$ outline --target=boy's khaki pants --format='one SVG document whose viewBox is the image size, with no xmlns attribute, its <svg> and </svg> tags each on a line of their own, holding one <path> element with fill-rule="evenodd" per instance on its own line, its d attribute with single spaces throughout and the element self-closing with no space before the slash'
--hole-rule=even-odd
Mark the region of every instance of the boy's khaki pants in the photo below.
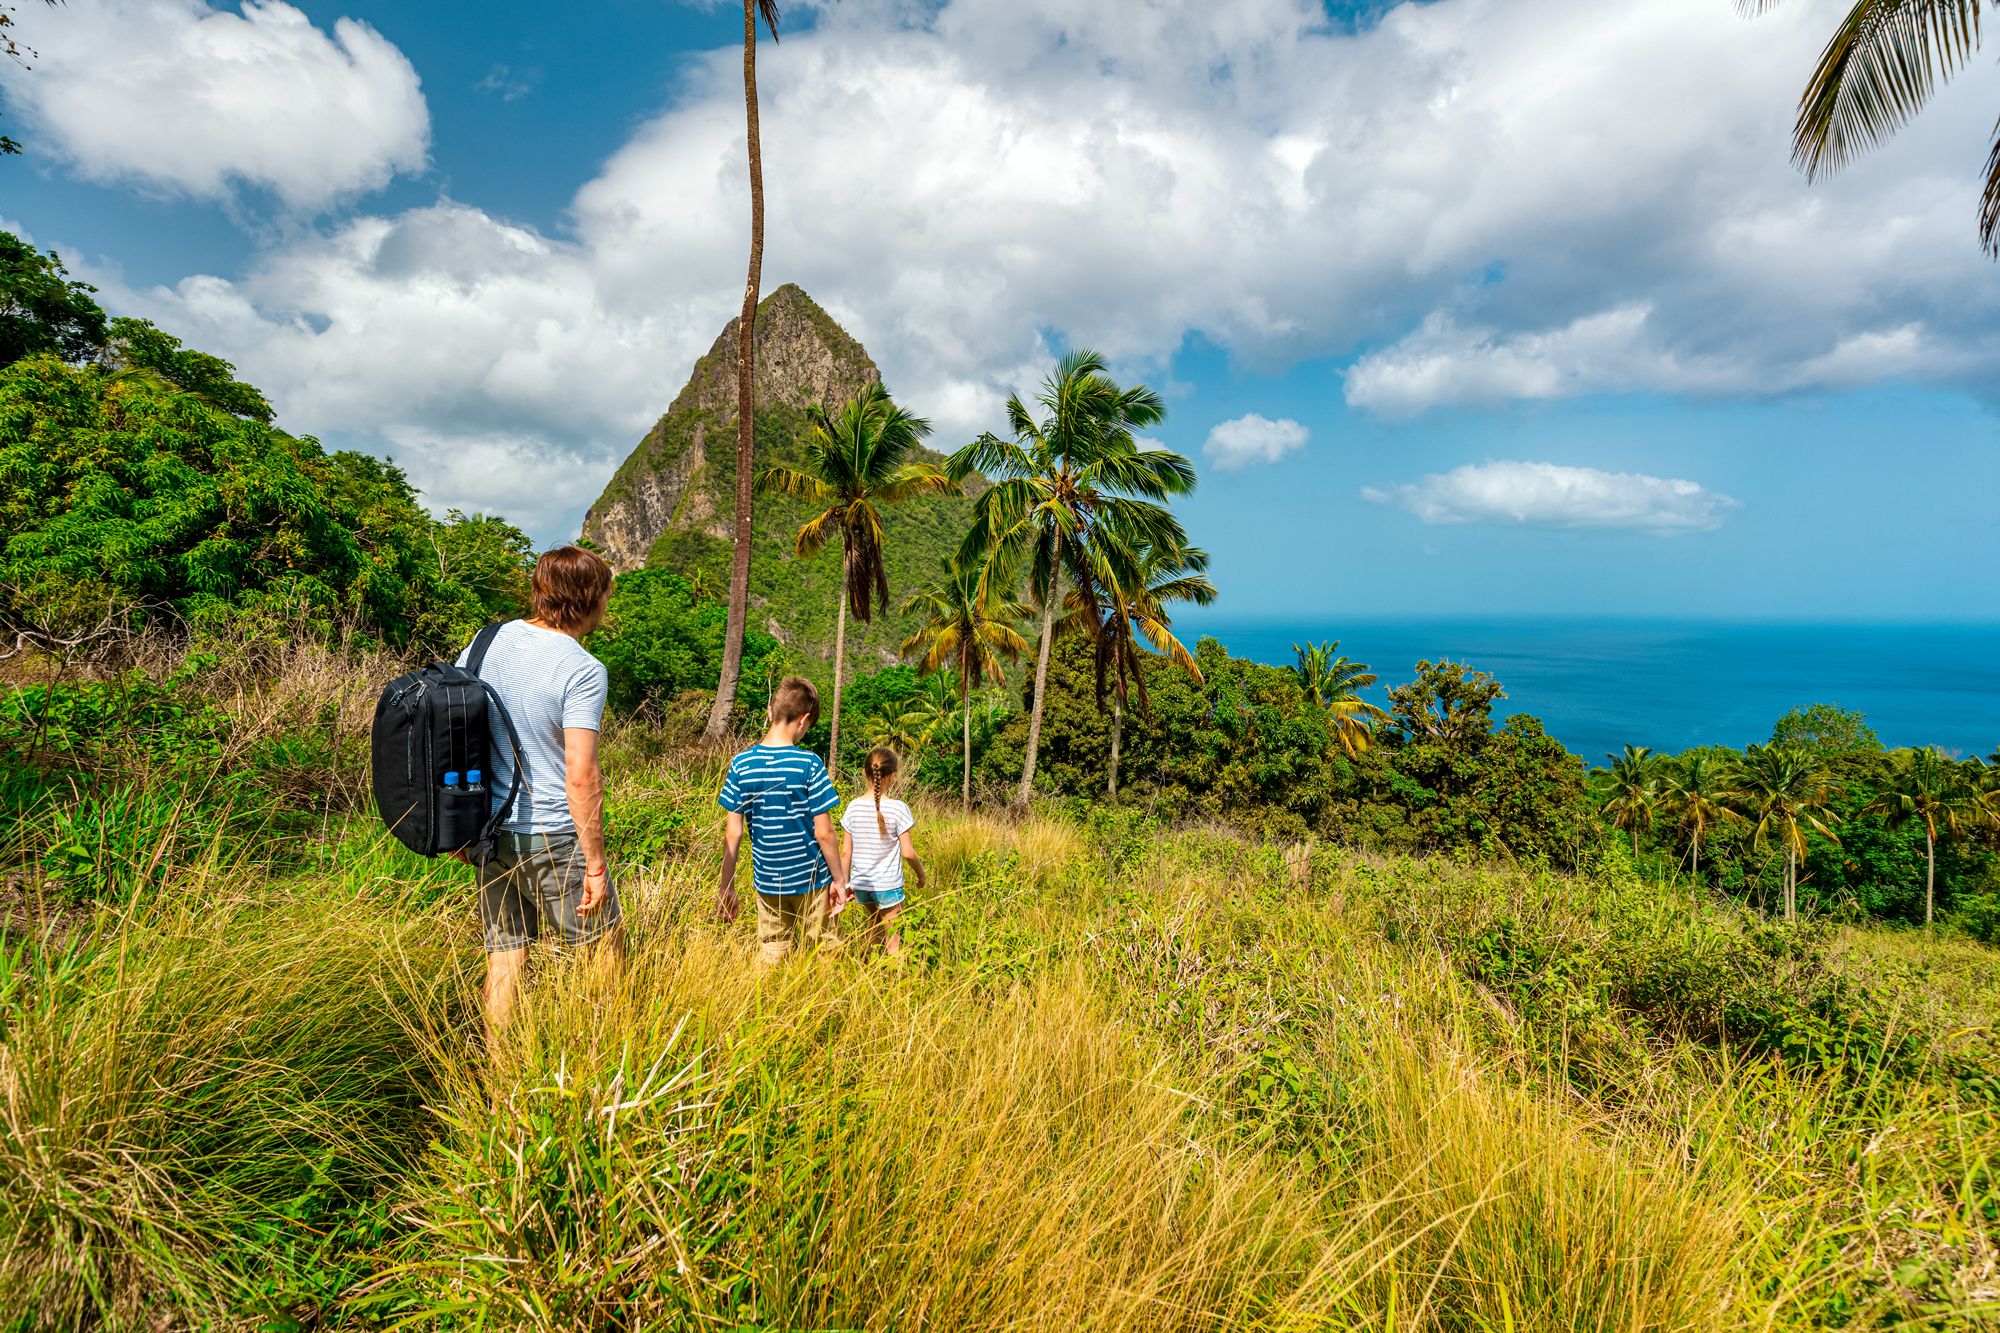
<svg viewBox="0 0 2000 1333">
<path fill-rule="evenodd" d="M 802 938 L 807 948 L 838 944 L 838 937 L 834 920 L 827 915 L 829 889 L 794 895 L 757 895 L 757 928 L 760 963 L 766 966 L 776 965 L 792 954 Z"/>
</svg>

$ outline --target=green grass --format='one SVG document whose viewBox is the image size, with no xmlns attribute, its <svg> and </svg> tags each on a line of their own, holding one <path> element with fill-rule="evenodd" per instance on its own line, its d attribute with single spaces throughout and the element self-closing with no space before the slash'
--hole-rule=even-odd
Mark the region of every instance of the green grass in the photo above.
<svg viewBox="0 0 2000 1333">
<path fill-rule="evenodd" d="M 612 735 L 613 829 L 634 952 L 622 981 L 549 955 L 499 1050 L 482 1052 L 472 998 L 480 967 L 467 871 L 410 857 L 338 801 L 248 824 L 209 809 L 210 850 L 107 883 L 92 909 L 55 911 L 38 840 L 97 793 L 129 792 L 104 755 L 89 784 L 47 787 L 8 851 L 17 892 L 0 980 L 0 1328 L 224 1327 L 1499 1330 L 1973 1328 L 2000 1320 L 2000 955 L 1979 945 L 1869 929 L 1786 928 L 1634 875 L 1614 850 L 1587 876 L 1276 847 L 1098 808 L 1012 821 L 919 799 L 919 837 L 932 877 L 906 918 L 903 965 L 828 954 L 759 976 L 748 922 L 713 923 L 719 757 L 671 751 L 635 732 Z M 226 701 L 245 754 L 292 734 L 287 773 L 340 764 L 359 710 L 298 708 L 251 689 Z M 141 820 L 120 858 L 177 834 Z"/>
</svg>

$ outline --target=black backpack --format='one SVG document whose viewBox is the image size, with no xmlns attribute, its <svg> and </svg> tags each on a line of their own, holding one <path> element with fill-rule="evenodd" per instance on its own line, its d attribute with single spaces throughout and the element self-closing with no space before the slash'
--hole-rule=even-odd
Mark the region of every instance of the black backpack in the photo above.
<svg viewBox="0 0 2000 1333">
<path fill-rule="evenodd" d="M 409 849 L 426 857 L 463 851 L 476 864 L 490 855 L 498 828 L 509 815 L 520 790 L 522 769 L 518 736 L 497 694 L 477 675 L 500 624 L 485 625 L 474 638 L 465 667 L 437 661 L 390 681 L 379 698 L 372 729 L 372 782 L 377 808 L 393 834 Z M 512 781 L 504 802 L 495 810 L 488 785 L 496 719 L 513 753 Z"/>
</svg>

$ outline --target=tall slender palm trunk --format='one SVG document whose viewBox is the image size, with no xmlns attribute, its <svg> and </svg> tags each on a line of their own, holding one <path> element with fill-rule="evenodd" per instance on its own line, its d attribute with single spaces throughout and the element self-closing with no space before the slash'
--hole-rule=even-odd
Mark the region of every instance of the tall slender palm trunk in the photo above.
<svg viewBox="0 0 2000 1333">
<path fill-rule="evenodd" d="M 1034 694 L 1023 771 L 1016 799 L 1016 804 L 1025 810 L 1031 797 L 1044 705 L 1053 630 L 1054 611 L 1059 595 L 1059 580 L 1053 578 L 1045 603 L 1038 655 Z"/>
<path fill-rule="evenodd" d="M 1785 916 L 1788 923 L 1796 920 L 1796 848 L 1788 841 L 1787 845 L 1784 890 L 1785 888 Z"/>
<path fill-rule="evenodd" d="M 1933 925 L 1934 901 L 1935 845 L 1936 839 L 1935 832 L 1927 826 L 1927 861 L 1925 926 L 1928 931 Z"/>
<path fill-rule="evenodd" d="M 1694 834 L 1692 845 L 1692 857 L 1691 874 L 1698 886 L 1700 882 L 1699 863 L 1699 856 L 1701 840 L 1701 833 L 1698 826 Z"/>
<path fill-rule="evenodd" d="M 829 778 L 837 777 L 843 676 L 845 628 L 848 608 L 849 571 L 846 559 L 846 552 L 843 547 L 843 559 L 839 595 L 833 681 L 833 700 L 830 728 L 831 732 L 827 762 Z"/>
<path fill-rule="evenodd" d="M 1109 770 L 1108 797 L 1115 802 L 1118 792 L 1118 782 L 1122 734 L 1122 705 L 1114 700 Z"/>
<path fill-rule="evenodd" d="M 710 739 L 719 739 L 727 728 L 741 676 L 742 654 L 747 620 L 752 531 L 751 523 L 754 458 L 754 325 L 761 280 L 761 263 L 764 235 L 764 205 L 755 67 L 757 0 L 744 0 L 744 79 L 751 214 L 750 254 L 737 343 L 738 417 L 733 549 L 723 660 L 714 702 L 703 733 Z"/>
<path fill-rule="evenodd" d="M 970 750 L 970 709 L 969 666 L 961 660 L 962 731 L 962 811 L 969 811 L 970 798 L 971 755 Z"/>
</svg>

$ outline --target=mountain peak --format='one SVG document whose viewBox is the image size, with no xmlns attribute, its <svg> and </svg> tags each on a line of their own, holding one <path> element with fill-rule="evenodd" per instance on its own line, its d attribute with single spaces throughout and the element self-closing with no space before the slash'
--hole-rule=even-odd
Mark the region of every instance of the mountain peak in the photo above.
<svg viewBox="0 0 2000 1333">
<path fill-rule="evenodd" d="M 754 334 L 756 366 L 755 396 L 758 406 L 799 408 L 823 402 L 833 407 L 853 399 L 867 384 L 880 381 L 880 373 L 865 349 L 796 283 L 785 283 L 760 301 Z M 734 423 L 736 412 L 736 346 L 740 319 L 732 319 L 694 368 L 688 382 L 669 408 L 669 415 L 684 410 L 714 410 L 722 423 Z"/>
<path fill-rule="evenodd" d="M 717 485 L 723 472 L 733 478 L 737 397 L 737 319 L 732 319 L 697 364 L 666 412 L 623 463 L 585 519 L 583 531 L 620 573 L 642 568 L 660 537 L 672 530 L 727 538 L 730 531 Z M 758 413 L 798 414 L 811 404 L 842 405 L 881 377 L 865 349 L 798 285 L 786 282 L 761 300 L 755 327 L 755 399 Z"/>
</svg>

